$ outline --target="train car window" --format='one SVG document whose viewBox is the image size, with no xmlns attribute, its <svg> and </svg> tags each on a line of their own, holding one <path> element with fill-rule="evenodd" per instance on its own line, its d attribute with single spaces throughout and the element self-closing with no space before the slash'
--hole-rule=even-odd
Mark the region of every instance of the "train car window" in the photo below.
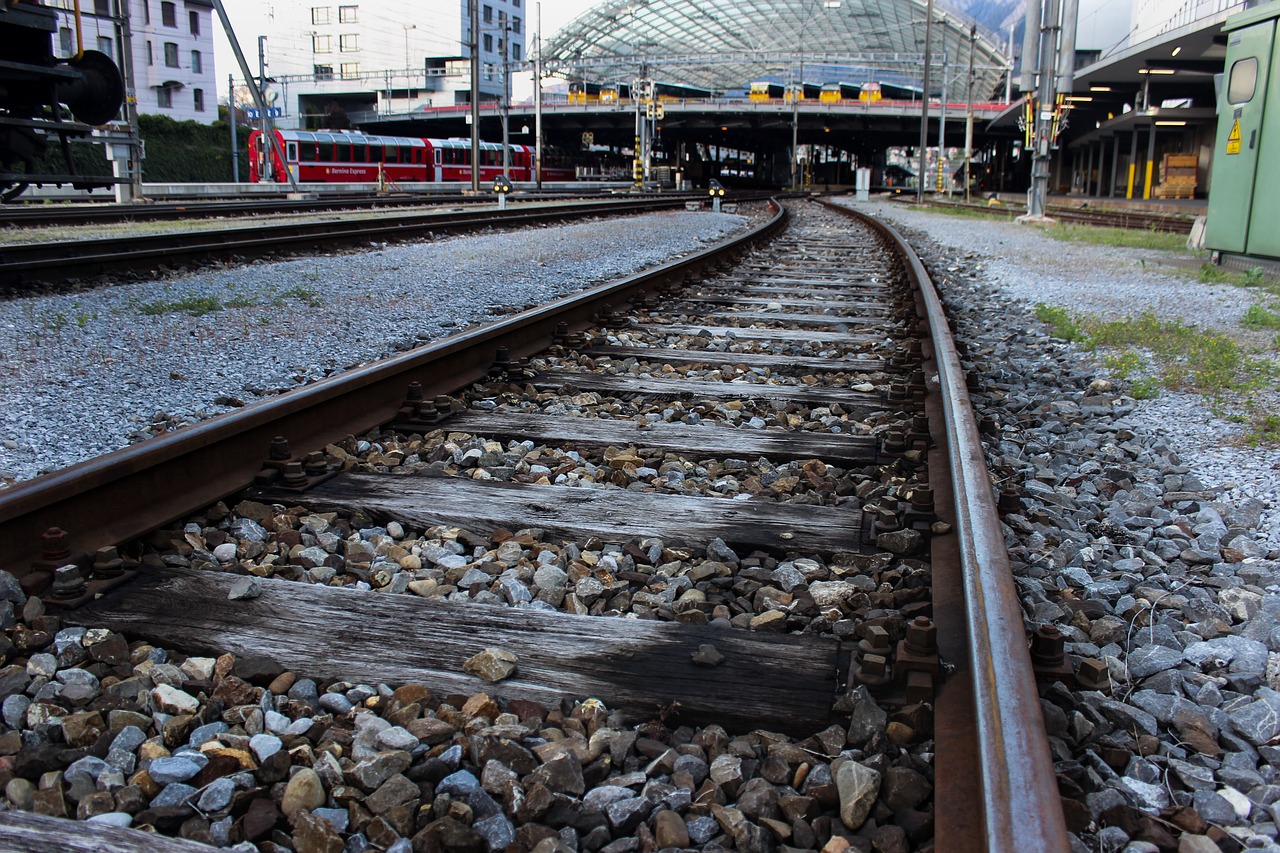
<svg viewBox="0 0 1280 853">
<path fill-rule="evenodd" d="M 442 150 L 437 148 L 435 151 L 435 165 L 442 165 Z"/>
<path fill-rule="evenodd" d="M 379 143 L 370 143 L 369 148 L 369 162 L 383 162 L 383 146 Z"/>
<path fill-rule="evenodd" d="M 299 145 L 298 161 L 303 162 L 313 162 L 317 160 L 316 143 L 308 142 Z"/>
<path fill-rule="evenodd" d="M 351 162 L 351 143 L 335 143 L 335 161 L 340 162 Z"/>
<path fill-rule="evenodd" d="M 1249 102 L 1255 94 L 1258 74 L 1258 61 L 1256 57 L 1248 57 L 1236 61 L 1231 68 L 1228 85 L 1227 99 L 1230 104 L 1236 105 Z"/>
<path fill-rule="evenodd" d="M 399 154 L 401 149 L 394 145 L 384 146 L 384 161 L 388 163 L 396 163 L 400 162 Z"/>
<path fill-rule="evenodd" d="M 291 162 L 295 162 L 299 160 L 298 145 L 295 141 L 287 143 L 286 154 L 287 159 Z"/>
</svg>

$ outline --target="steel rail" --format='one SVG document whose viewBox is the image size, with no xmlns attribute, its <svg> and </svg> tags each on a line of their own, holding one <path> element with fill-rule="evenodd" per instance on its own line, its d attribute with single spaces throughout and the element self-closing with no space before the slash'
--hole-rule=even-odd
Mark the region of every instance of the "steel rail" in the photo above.
<svg viewBox="0 0 1280 853">
<path fill-rule="evenodd" d="M 1020 606 L 1001 527 L 994 493 L 960 360 L 938 292 L 919 257 L 898 232 L 884 222 L 842 206 L 820 202 L 874 227 L 895 245 L 922 300 L 937 368 L 937 385 L 943 408 L 964 596 L 977 740 L 977 769 L 982 792 L 984 847 L 990 853 L 1067 853 L 1070 848 Z"/>
<path fill-rule="evenodd" d="M 683 206 L 688 199 L 681 195 L 618 200 L 523 206 L 500 213 L 492 209 L 421 213 L 391 213 L 373 218 L 295 223 L 261 224 L 234 228 L 109 238 L 6 245 L 0 248 L 0 286 L 15 287 L 104 274 L 113 271 L 132 271 L 149 264 L 172 265 L 236 257 L 256 257 L 304 249 L 383 240 L 390 242 L 407 239 L 426 232 L 529 225 L 564 219 L 668 209 Z"/>
<path fill-rule="evenodd" d="M 394 419 L 412 382 L 419 382 L 428 398 L 454 392 L 487 375 L 501 345 L 513 360 L 533 355 L 550 345 L 561 322 L 577 331 L 589 325 L 597 314 L 642 292 L 701 271 L 784 227 L 788 214 L 779 206 L 774 217 L 754 229 L 642 272 L 315 383 L 279 396 L 0 491 L 0 540 L 7 544 L 0 565 L 21 577 L 40 556 L 41 535 L 52 526 L 70 532 L 73 556 L 90 554 L 98 548 L 130 540 L 227 497 L 249 485 L 262 466 L 273 436 L 285 436 L 296 451 L 316 450 Z"/>
<path fill-rule="evenodd" d="M 1107 227 L 1189 234 L 1193 223 L 1188 218 L 1155 213 L 1098 208 L 1085 210 L 1057 205 L 1047 207 L 1047 216 L 1061 221 Z M 1018 216 L 1026 211 L 1020 208 L 992 207 L 981 204 L 935 200 L 927 200 L 924 205 L 942 208 L 981 211 L 997 215 Z"/>
<path fill-rule="evenodd" d="M 318 211 L 393 210 L 397 207 L 439 207 L 493 204 L 494 195 L 473 196 L 450 192 L 435 192 L 409 195 L 369 196 L 322 195 L 317 199 L 267 199 L 227 201 L 180 201 L 143 205 L 120 205 L 110 202 L 94 205 L 44 205 L 28 207 L 0 206 L 0 227 L 27 228 L 68 225 L 126 222 L 161 222 L 169 220 L 235 218 L 239 216 L 310 214 Z M 519 205 L 534 202 L 615 198 L 596 191 L 521 191 L 507 198 L 507 205 Z M 685 196 L 687 200 L 703 199 L 703 193 L 667 193 L 672 196 Z"/>
<path fill-rule="evenodd" d="M 346 197 L 338 195 L 309 199 L 288 200 L 275 198 L 255 200 L 168 202 L 144 205 L 121 205 L 112 203 L 15 207 L 11 205 L 0 207 L 0 227 L 26 227 L 118 222 L 131 222 L 270 215 L 304 214 L 328 210 L 341 211 L 418 206 L 449 206 L 494 203 L 492 195 L 470 196 L 439 193 L 433 194 Z M 601 192 L 556 192 L 522 195 L 509 199 L 509 203 L 552 200 L 567 198 L 601 197 Z"/>
</svg>

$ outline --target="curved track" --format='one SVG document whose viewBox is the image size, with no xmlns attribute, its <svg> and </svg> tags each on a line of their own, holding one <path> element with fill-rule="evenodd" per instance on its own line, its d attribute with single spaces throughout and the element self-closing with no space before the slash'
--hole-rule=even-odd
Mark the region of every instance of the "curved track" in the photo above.
<svg viewBox="0 0 1280 853">
<path fill-rule="evenodd" d="M 358 575 L 377 587 L 394 581 L 349 562 L 351 592 L 298 582 L 308 573 L 284 565 L 253 603 L 227 602 L 236 567 L 184 565 L 137 545 L 122 546 L 139 575 L 117 591 L 64 619 L 185 647 L 268 655 L 299 673 L 393 683 L 435 679 L 442 693 L 485 690 L 497 699 L 530 697 L 545 704 L 590 693 L 637 722 L 661 703 L 687 721 L 747 728 L 821 730 L 839 696 L 847 704 L 867 689 L 891 707 L 936 701 L 935 836 L 947 850 L 1066 851 L 1068 846 L 1018 605 L 961 368 L 938 295 L 914 252 L 881 223 L 814 208 L 792 223 L 784 210 L 751 233 L 634 276 L 0 492 L 0 537 L 12 544 L 5 558 L 34 592 L 56 564 L 95 566 L 94 551 L 159 530 L 181 531 L 183 520 L 257 482 L 256 502 L 383 519 L 418 530 L 454 525 L 488 537 L 530 526 L 571 542 L 615 542 L 636 548 L 637 568 L 608 576 L 618 596 L 570 613 L 608 614 L 623 599 L 636 619 L 604 619 L 354 591 Z M 932 602 L 904 589 L 894 605 L 920 618 L 884 623 L 904 635 L 888 681 L 876 674 L 891 649 L 867 626 L 832 609 L 849 635 L 788 607 L 753 609 L 748 596 L 762 585 L 741 577 L 708 588 L 706 607 L 663 604 L 644 542 L 688 542 L 687 550 L 724 542 L 740 550 L 853 567 L 894 542 L 929 539 L 932 565 Z M 484 685 L 454 661 L 478 630 L 491 642 L 519 649 L 519 679 Z M 121 584 L 119 563 L 97 562 L 86 591 L 73 584 L 76 568 L 58 572 L 61 600 L 70 605 Z M 731 650 L 724 668 L 702 669 L 686 660 L 700 642 Z M 505 466 L 500 453 L 522 441 L 545 470 Z M 679 485 L 699 468 L 737 474 L 700 489 Z M 412 635 L 400 655 L 384 624 Z M 705 624 L 721 612 L 740 631 Z M 736 833 L 759 832 L 716 813 Z M 53 526 L 70 532 L 70 539 L 40 537 Z M 936 620 L 937 648 L 927 638 L 930 612 Z M 581 408 L 582 417 L 562 417 L 565 405 Z"/>
</svg>

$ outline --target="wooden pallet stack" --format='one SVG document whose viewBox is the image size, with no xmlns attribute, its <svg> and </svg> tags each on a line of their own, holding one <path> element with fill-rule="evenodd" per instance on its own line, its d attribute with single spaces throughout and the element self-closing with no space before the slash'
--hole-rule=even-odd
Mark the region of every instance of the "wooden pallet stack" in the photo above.
<svg viewBox="0 0 1280 853">
<path fill-rule="evenodd" d="M 1163 156 L 1160 168 L 1160 182 L 1154 189 L 1154 195 L 1161 199 L 1190 199 L 1194 197 L 1197 185 L 1197 154 L 1179 154 L 1167 153 Z"/>
</svg>

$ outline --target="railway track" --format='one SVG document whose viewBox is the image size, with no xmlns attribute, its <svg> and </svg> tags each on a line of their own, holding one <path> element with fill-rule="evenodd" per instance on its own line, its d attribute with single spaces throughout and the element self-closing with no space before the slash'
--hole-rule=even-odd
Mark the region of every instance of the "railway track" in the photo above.
<svg viewBox="0 0 1280 853">
<path fill-rule="evenodd" d="M 128 782 L 133 811 L 77 782 L 41 789 L 46 808 L 113 814 L 195 840 L 339 844 L 337 824 L 383 849 L 408 836 L 421 849 L 555 848 L 567 838 L 592 850 L 623 839 L 668 848 L 734 843 L 737 849 L 822 848 L 834 835 L 949 850 L 1067 850 L 1066 836 L 1018 604 L 957 352 L 924 267 L 887 227 L 809 204 L 715 248 L 0 493 L 7 566 L 51 608 L 20 633 L 26 656 L 64 625 L 95 631 L 62 635 L 67 668 L 92 669 L 120 706 L 163 709 L 164 717 L 118 717 L 158 728 Z M 117 832 L 8 812 L 0 826 L 39 837 Z M 94 721 L 46 696 L 67 745 Z"/>
<path fill-rule="evenodd" d="M 1075 208 L 1055 205 L 1049 208 L 1048 215 L 1055 220 L 1100 227 L 1143 230 L 1189 234 L 1192 226 L 1192 219 L 1186 217 L 1131 211 Z M 1007 215 L 1011 218 L 1024 214 L 1026 209 L 1002 207 L 992 207 L 985 204 L 970 204 L 937 200 L 929 200 L 927 204 L 935 207 L 982 211 L 996 215 Z"/>
<path fill-rule="evenodd" d="M 374 210 L 435 205 L 452 207 L 493 203 L 494 197 L 487 192 L 479 197 L 454 194 L 422 194 L 351 196 L 323 196 L 319 198 L 295 199 L 276 198 L 245 200 L 166 202 L 142 205 L 101 204 L 9 206 L 0 207 L 0 226 L 16 228 L 181 220 L 318 213 L 337 211 Z M 530 192 L 517 195 L 510 201 L 536 201 L 540 202 L 601 197 L 601 192 Z"/>
<path fill-rule="evenodd" d="M 20 289 L 64 281 L 90 279 L 108 275 L 137 275 L 142 271 L 170 270 L 193 264 L 240 261 L 259 257 L 413 239 L 429 233 L 456 233 L 494 227 L 515 227 L 588 217 L 680 208 L 689 200 L 689 196 L 671 195 L 651 197 L 523 205 L 502 211 L 456 209 L 428 212 L 414 210 L 361 218 L 321 217 L 303 222 L 259 223 L 237 227 L 89 239 L 5 244 L 0 247 L 0 287 Z"/>
</svg>

